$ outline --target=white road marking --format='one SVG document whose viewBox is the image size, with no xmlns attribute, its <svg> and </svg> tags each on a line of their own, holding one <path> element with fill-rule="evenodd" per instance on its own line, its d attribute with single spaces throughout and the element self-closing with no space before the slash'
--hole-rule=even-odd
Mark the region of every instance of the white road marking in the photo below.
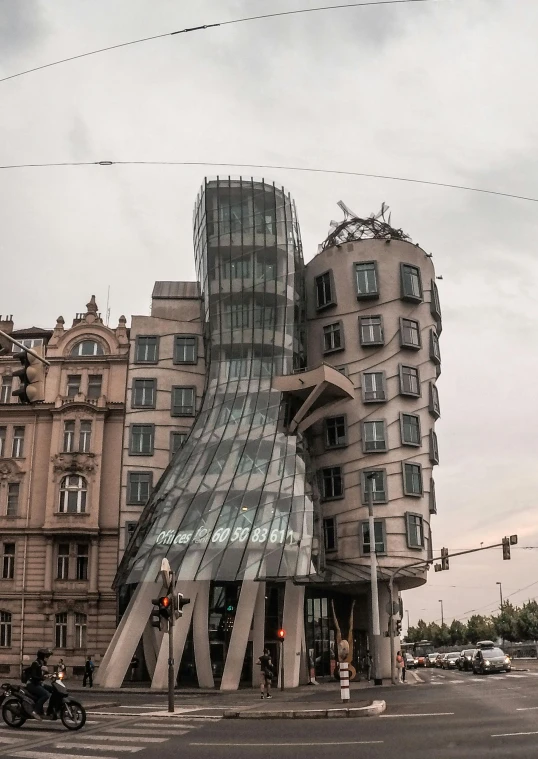
<svg viewBox="0 0 538 759">
<path fill-rule="evenodd" d="M 19 743 L 23 740 L 19 737 L 7 737 L 9 736 L 3 737 L 4 736 L 0 737 L 0 743 L 8 744 Z"/>
<path fill-rule="evenodd" d="M 135 726 L 130 726 L 126 728 L 121 728 L 124 730 L 128 730 L 129 735 L 155 735 L 155 729 L 160 727 L 153 725 L 152 729 L 146 728 L 146 729 Z M 167 726 L 163 729 L 170 735 L 181 735 L 186 734 L 188 730 L 177 729 L 175 725 L 171 726 Z M 104 733 L 113 733 L 117 736 L 118 728 L 108 728 Z"/>
<path fill-rule="evenodd" d="M 166 726 L 166 730 L 171 730 L 173 731 L 183 729 L 192 730 L 201 728 L 201 724 L 190 724 L 182 722 L 181 723 L 167 724 Z M 154 728 L 163 724 L 159 721 L 154 722 L 142 722 L 138 723 L 136 729 L 141 728 Z"/>
<path fill-rule="evenodd" d="M 90 744 L 76 743 L 59 743 L 54 746 L 58 749 L 69 749 L 102 750 L 109 750 L 123 752 L 138 752 L 148 747 L 144 746 L 127 746 L 119 745 L 97 744 Z M 99 759 L 99 757 L 95 758 Z"/>
<path fill-rule="evenodd" d="M 11 755 L 23 759 L 59 759 L 60 754 L 51 752 L 31 751 L 20 751 Z M 117 759 L 117 757 L 111 756 L 95 755 L 80 755 L 76 754 L 76 759 Z M 70 755 L 63 755 L 67 757 Z"/>
<path fill-rule="evenodd" d="M 141 737 L 118 735 L 117 733 L 114 735 L 102 735 L 94 734 L 85 736 L 85 740 L 119 740 L 133 743 L 137 742 L 146 743 L 162 743 L 169 739 L 165 737 L 153 737 L 139 736 Z"/>
<path fill-rule="evenodd" d="M 507 673 L 506 676 L 506 677 L 513 678 L 523 679 L 527 677 L 527 675 L 523 675 Z"/>
<path fill-rule="evenodd" d="M 379 740 L 373 740 L 371 741 L 358 741 L 326 742 L 324 743 L 319 741 L 310 743 L 301 742 L 261 743 L 228 743 L 220 742 L 214 743 L 195 742 L 188 744 L 192 746 L 206 746 L 249 747 L 279 747 L 326 746 L 353 745 L 362 745 L 381 744 L 385 741 Z"/>
<path fill-rule="evenodd" d="M 533 710 L 537 710 L 538 708 L 538 706 L 535 706 L 531 707 L 517 708 L 516 711 L 522 711 Z"/>
<path fill-rule="evenodd" d="M 533 731 L 535 732 L 520 732 L 516 733 L 496 734 L 495 734 L 490 737 L 506 737 L 519 736 L 538 735 L 538 731 Z"/>
<path fill-rule="evenodd" d="M 397 714 L 383 714 L 379 715 L 379 718 L 405 718 L 418 717 L 441 716 L 454 716 L 455 713 L 451 712 L 444 712 L 440 713 L 425 713 Z"/>
<path fill-rule="evenodd" d="M 132 708 L 141 709 L 146 709 L 153 710 L 153 711 L 159 707 L 159 705 L 145 706 L 127 706 L 123 705 L 118 708 L 125 709 L 134 709 Z"/>
</svg>

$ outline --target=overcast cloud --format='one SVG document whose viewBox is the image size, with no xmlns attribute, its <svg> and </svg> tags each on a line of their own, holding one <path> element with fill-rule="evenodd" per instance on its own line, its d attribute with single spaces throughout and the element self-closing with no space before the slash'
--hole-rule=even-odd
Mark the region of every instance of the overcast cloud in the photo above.
<svg viewBox="0 0 538 759">
<path fill-rule="evenodd" d="M 450 0 L 438 2 L 344 10 L 251 22 L 166 38 L 69 63 L 0 84 L 0 165 L 52 161 L 181 160 L 308 166 L 422 178 L 538 197 L 538 4 L 533 0 Z M 499 541 L 503 535 L 518 532 L 521 546 L 538 546 L 536 493 L 538 400 L 534 384 L 538 370 L 536 288 L 538 283 L 537 204 L 432 187 L 362 178 L 252 170 L 285 186 L 297 201 L 306 261 L 313 257 L 341 198 L 362 216 L 379 209 L 383 200 L 391 206 L 393 222 L 435 257 L 444 317 L 441 345 L 443 373 L 439 384 L 442 414 L 438 427 L 441 464 L 436 473 L 438 516 L 433 518 L 435 547 L 466 548 Z M 192 206 L 203 177 L 227 171 L 200 167 L 96 167 L 7 170 L 0 173 L 1 314 L 13 313 L 17 326 L 53 326 L 59 313 L 69 322 L 95 292 L 102 312 L 111 286 L 111 324 L 121 315 L 147 313 L 154 279 L 194 279 L 191 233 Z M 0 76 L 107 45 L 215 21 L 320 4 L 311 0 L 198 0 L 194 3 L 140 0 L 0 0 Z M 538 584 L 516 595 L 515 591 L 537 580 L 538 551 L 516 549 L 511 562 L 502 562 L 500 549 L 452 562 L 450 572 L 431 576 L 427 587 L 404 594 L 412 621 L 438 619 L 441 597 L 448 620 L 480 606 L 492 612 L 498 599 L 497 581 L 502 581 L 504 596 L 518 603 L 534 597 Z"/>
</svg>

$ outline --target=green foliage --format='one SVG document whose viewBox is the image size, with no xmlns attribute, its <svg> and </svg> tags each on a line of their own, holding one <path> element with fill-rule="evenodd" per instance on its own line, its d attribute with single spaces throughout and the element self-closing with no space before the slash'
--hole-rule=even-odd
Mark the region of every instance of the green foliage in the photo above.
<svg viewBox="0 0 538 759">
<path fill-rule="evenodd" d="M 451 645 L 462 645 L 467 642 L 467 630 L 466 625 L 458 620 L 453 620 L 448 630 L 449 632 Z"/>
<path fill-rule="evenodd" d="M 467 640 L 471 643 L 476 643 L 477 641 L 486 639 L 490 640 L 497 637 L 492 619 L 481 615 L 472 615 L 467 622 Z"/>
<path fill-rule="evenodd" d="M 498 637 L 510 642 L 515 642 L 521 640 L 519 620 L 521 610 L 508 602 L 503 604 L 501 612 L 497 616 L 492 618 L 495 630 Z"/>
<path fill-rule="evenodd" d="M 538 603 L 535 601 L 527 601 L 519 611 L 517 622 L 517 627 L 521 640 L 538 640 Z"/>
</svg>

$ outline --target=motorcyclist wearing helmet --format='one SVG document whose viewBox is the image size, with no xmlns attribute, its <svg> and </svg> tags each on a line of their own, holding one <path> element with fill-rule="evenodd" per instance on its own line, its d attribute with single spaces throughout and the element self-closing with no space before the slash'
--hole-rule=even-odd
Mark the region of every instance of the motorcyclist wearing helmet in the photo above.
<svg viewBox="0 0 538 759">
<path fill-rule="evenodd" d="M 40 648 L 37 652 L 37 659 L 30 665 L 29 677 L 26 687 L 28 691 L 35 699 L 35 704 L 32 716 L 41 721 L 44 717 L 43 711 L 45 703 L 52 693 L 52 688 L 48 683 L 44 683 L 45 676 L 47 672 L 46 666 L 48 659 L 52 654 L 51 649 Z M 52 712 L 46 716 L 53 717 Z"/>
</svg>

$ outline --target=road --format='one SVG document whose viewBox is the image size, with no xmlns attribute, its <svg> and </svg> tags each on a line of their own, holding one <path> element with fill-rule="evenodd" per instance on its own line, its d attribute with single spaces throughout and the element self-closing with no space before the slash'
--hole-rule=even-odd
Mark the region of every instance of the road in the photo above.
<svg viewBox="0 0 538 759">
<path fill-rule="evenodd" d="M 382 716 L 368 719 L 298 720 L 223 720 L 204 717 L 205 709 L 192 703 L 184 706 L 184 714 L 166 717 L 164 696 L 123 695 L 114 697 L 126 702 L 117 707 L 90 707 L 95 698 L 88 696 L 89 718 L 87 727 L 79 733 L 69 733 L 58 725 L 28 722 L 19 732 L 0 726 L 0 756 L 28 759 L 58 759 L 62 757 L 81 759 L 117 759 L 135 754 L 142 759 L 171 759 L 179 754 L 187 759 L 257 759 L 293 759 L 310 756 L 344 759 L 385 759 L 390 756 L 399 759 L 492 759 L 508 756 L 513 759 L 538 756 L 538 672 L 499 674 L 476 677 L 471 674 L 436 670 L 418 670 L 419 682 L 411 675 L 409 685 L 371 689 L 360 696 L 381 697 L 387 701 L 387 710 Z"/>
</svg>

